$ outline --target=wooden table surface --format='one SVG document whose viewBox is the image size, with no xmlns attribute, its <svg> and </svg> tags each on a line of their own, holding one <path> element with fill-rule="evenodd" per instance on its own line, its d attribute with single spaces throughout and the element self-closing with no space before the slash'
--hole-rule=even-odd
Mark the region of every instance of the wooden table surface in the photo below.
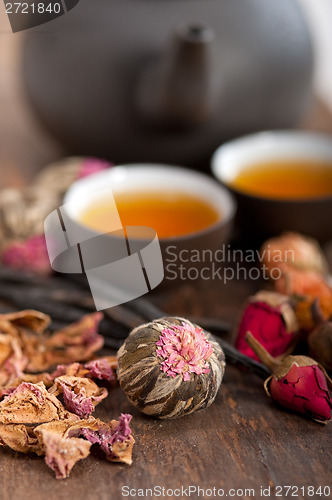
<svg viewBox="0 0 332 500">
<path fill-rule="evenodd" d="M 134 446 L 132 466 L 108 463 L 101 455 L 92 455 L 76 464 L 69 479 L 56 481 L 52 472 L 45 464 L 43 458 L 32 455 L 25 455 L 6 449 L 0 450 L 0 500 L 19 500 L 29 498 L 37 500 L 69 499 L 104 500 L 126 498 L 121 494 L 133 488 L 139 496 L 139 489 L 159 487 L 172 490 L 167 498 L 177 498 L 177 488 L 199 487 L 205 490 L 205 496 L 192 493 L 192 498 L 209 498 L 209 489 L 222 490 L 231 497 L 236 489 L 235 498 L 261 498 L 260 489 L 271 487 L 271 498 L 276 498 L 277 486 L 331 486 L 332 460 L 331 446 L 332 424 L 322 425 L 283 410 L 272 403 L 264 393 L 261 379 L 231 365 L 227 365 L 225 377 L 215 401 L 210 408 L 177 420 L 161 421 L 147 417 L 132 408 L 119 387 L 111 391 L 109 397 L 96 408 L 95 416 L 108 421 L 123 412 L 133 414 L 132 427 L 136 442 Z M 246 281 L 234 281 L 225 285 L 219 281 L 189 284 L 157 293 L 151 298 L 171 314 L 211 316 L 233 322 L 241 305 L 247 296 L 257 290 L 258 282 Z M 311 498 L 299 490 L 297 498 Z M 142 498 L 150 498 L 147 492 Z M 287 497 L 282 493 L 281 498 Z"/>
<path fill-rule="evenodd" d="M 130 498 L 158 498 L 137 490 L 158 487 L 173 490 L 194 485 L 208 491 L 192 494 L 190 498 L 211 498 L 209 489 L 224 489 L 224 495 L 236 498 L 263 498 L 259 489 L 271 488 L 270 498 L 276 498 L 279 486 L 332 486 L 332 453 L 331 446 L 332 424 L 324 426 L 278 408 L 266 397 L 260 378 L 227 364 L 225 377 L 215 402 L 210 408 L 178 420 L 160 421 L 146 417 L 131 407 L 119 388 L 115 388 L 107 399 L 98 406 L 94 416 L 107 420 L 115 418 L 122 412 L 129 412 L 133 414 L 132 427 L 136 442 L 134 446 L 132 466 L 108 463 L 101 455 L 92 455 L 75 465 L 69 479 L 56 481 L 52 472 L 40 457 L 20 454 L 7 449 L 0 449 L 0 500 L 59 500 L 63 499 L 106 500 L 127 498 L 121 494 L 123 486 L 136 490 Z M 12 83 L 19 78 L 6 82 L 7 75 L 12 76 L 11 61 L 3 56 L 0 60 L 1 105 L 0 124 L 1 152 L 0 186 L 23 185 L 32 173 L 44 163 L 59 156 L 60 152 L 45 136 L 28 112 L 20 92 L 14 93 Z M 187 284 L 155 295 L 153 299 L 169 313 L 180 315 L 210 316 L 234 322 L 243 301 L 260 287 L 257 282 L 233 281 L 225 285 L 219 281 Z M 332 132 L 332 120 L 325 107 L 319 104 L 302 127 Z M 293 490 L 294 498 L 325 498 L 297 491 Z M 169 495 L 160 498 L 178 498 L 177 491 Z M 3 43 L 0 53 L 7 54 L 7 48 Z M 185 498 L 189 492 L 185 490 L 180 498 Z M 286 498 L 285 489 L 278 498 Z M 21 107 L 24 103 L 23 122 Z"/>
</svg>

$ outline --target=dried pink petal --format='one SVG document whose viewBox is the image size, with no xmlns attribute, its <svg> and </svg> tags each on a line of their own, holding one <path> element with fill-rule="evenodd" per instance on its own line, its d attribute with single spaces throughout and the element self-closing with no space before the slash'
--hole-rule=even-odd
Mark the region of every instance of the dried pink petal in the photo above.
<svg viewBox="0 0 332 500">
<path fill-rule="evenodd" d="M 81 364 L 77 362 L 69 364 L 62 364 L 58 365 L 51 375 L 53 379 L 57 379 L 56 378 L 64 375 L 71 376 L 85 376 L 81 373 L 84 372 L 84 374 L 88 372 L 88 370 L 84 370 Z"/>
<path fill-rule="evenodd" d="M 69 476 L 70 472 L 76 463 L 89 455 L 90 451 L 91 443 L 83 439 L 75 438 L 62 438 L 58 433 L 46 430 L 42 430 L 41 432 L 45 453 L 45 463 L 56 473 L 56 479 L 64 479 Z"/>
<path fill-rule="evenodd" d="M 44 235 L 36 235 L 24 241 L 13 241 L 7 245 L 0 256 L 0 260 L 3 265 L 10 268 L 26 271 L 31 271 L 43 275 L 47 275 L 53 272 L 50 263 L 48 254 Z"/>
<path fill-rule="evenodd" d="M 10 383 L 10 381 L 16 378 L 21 377 L 26 366 L 28 361 L 26 357 L 23 353 L 20 344 L 19 339 L 7 334 L 0 334 L 0 386 L 5 386 Z"/>
<path fill-rule="evenodd" d="M 182 374 L 183 380 L 188 381 L 192 372 L 198 375 L 210 372 L 207 361 L 213 353 L 213 347 L 208 341 L 202 329 L 196 326 L 183 322 L 183 325 L 174 325 L 163 329 L 158 341 L 156 342 L 157 348 L 156 352 L 158 356 L 164 359 L 161 365 L 161 370 L 165 372 L 168 376 L 174 377 L 179 374 Z"/>
<path fill-rule="evenodd" d="M 77 415 L 81 418 L 87 418 L 94 410 L 96 405 L 108 395 L 107 389 L 98 387 L 93 381 L 87 378 L 68 376 L 62 376 L 55 379 L 55 386 L 49 391 L 56 395 L 63 392 L 64 404 L 67 410 Z"/>
<path fill-rule="evenodd" d="M 93 379 L 106 380 L 113 383 L 116 379 L 112 366 L 114 366 L 114 359 L 110 362 L 109 358 L 101 358 L 99 359 L 93 360 L 87 363 L 83 366 L 88 370 L 87 376 Z"/>
<path fill-rule="evenodd" d="M 98 334 L 98 327 L 99 323 L 103 317 L 103 313 L 98 312 L 86 315 L 80 320 L 71 324 L 48 337 L 41 339 L 26 339 L 25 344 L 26 354 L 29 359 L 27 371 L 34 372 L 43 371 L 60 364 L 86 360 L 92 357 L 95 352 L 102 348 L 104 341 L 103 337 Z"/>
<path fill-rule="evenodd" d="M 67 413 L 60 401 L 53 395 L 48 392 L 43 382 L 35 384 L 23 382 L 12 393 L 5 397 L 0 403 L 0 423 L 27 424 L 37 424 L 53 420 L 66 419 L 71 419 L 76 417 Z"/>
<path fill-rule="evenodd" d="M 58 365 L 55 371 L 51 374 L 54 379 L 61 376 L 65 375 L 69 376 L 86 377 L 93 379 L 104 380 L 111 382 L 116 382 L 116 376 L 115 374 L 117 366 L 117 360 L 116 356 L 108 356 L 101 358 L 95 359 L 84 364 L 78 363 L 78 362 L 65 365 L 63 364 Z"/>
<path fill-rule="evenodd" d="M 43 382 L 46 387 L 50 387 L 53 383 L 53 379 L 51 375 L 45 372 L 46 373 L 34 374 L 28 374 L 22 373 L 19 378 L 12 379 L 5 385 L 0 387 L 0 400 L 4 396 L 13 393 L 18 386 L 24 382 L 27 382 L 32 384 L 36 384 L 39 382 Z"/>
<path fill-rule="evenodd" d="M 82 428 L 81 434 L 93 444 L 98 444 L 102 450 L 106 455 L 107 459 L 111 461 L 121 461 L 128 464 L 132 464 L 131 455 L 132 447 L 134 443 L 129 424 L 132 418 L 131 414 L 121 414 L 118 422 L 114 420 L 108 423 L 98 420 L 98 426 L 97 430 L 89 428 Z M 124 446 L 118 446 L 122 444 Z"/>
<path fill-rule="evenodd" d="M 92 158 L 87 158 L 79 165 L 79 169 L 77 175 L 78 179 L 83 178 L 103 170 L 110 168 L 112 165 L 106 161 L 96 158 L 90 157 Z"/>
</svg>

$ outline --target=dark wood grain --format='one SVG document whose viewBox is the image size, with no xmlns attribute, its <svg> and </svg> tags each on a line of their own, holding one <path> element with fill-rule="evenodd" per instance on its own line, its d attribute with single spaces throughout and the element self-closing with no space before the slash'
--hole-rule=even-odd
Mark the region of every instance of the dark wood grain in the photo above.
<svg viewBox="0 0 332 500">
<path fill-rule="evenodd" d="M 96 499 L 121 499 L 121 487 L 127 485 L 133 488 L 152 488 L 157 485 L 172 489 L 183 486 L 198 485 L 202 488 L 254 488 L 257 493 L 260 486 L 291 485 L 309 485 L 330 484 L 331 462 L 331 427 L 323 427 L 298 416 L 289 414 L 276 408 L 265 399 L 260 382 L 254 377 L 242 374 L 233 367 L 229 367 L 223 385 L 215 402 L 210 408 L 179 420 L 169 421 L 157 421 L 141 415 L 130 407 L 120 389 L 116 389 L 95 414 L 104 419 L 114 418 L 121 412 L 131 411 L 134 417 L 132 425 L 136 440 L 133 456 L 134 463 L 131 467 L 108 463 L 101 457 L 91 456 L 76 465 L 69 479 L 57 482 L 41 458 L 21 455 L 7 450 L 1 451 L 1 498 L 5 500 L 26 498 L 27 490 L 30 498 L 41 499 L 75 498 Z"/>
<path fill-rule="evenodd" d="M 177 420 L 160 421 L 144 416 L 130 406 L 119 387 L 115 388 L 107 399 L 96 409 L 96 416 L 106 420 L 117 417 L 121 412 L 129 412 L 133 414 L 132 426 L 136 440 L 133 456 L 133 466 L 107 463 L 101 455 L 92 455 L 75 466 L 68 480 L 56 481 L 42 459 L 34 456 L 26 456 L 4 449 L 0 450 L 0 469 L 1 473 L 0 498 L 4 500 L 24 500 L 29 491 L 29 497 L 37 500 L 66 498 L 79 499 L 120 499 L 123 485 L 137 490 L 159 486 L 170 489 L 192 485 L 207 488 L 237 489 L 254 488 L 258 499 L 261 486 L 273 488 L 277 485 L 331 485 L 331 447 L 332 425 L 324 426 L 278 408 L 265 395 L 260 378 L 232 366 L 228 364 L 224 381 L 213 405 L 207 409 Z M 260 285 L 253 282 L 234 282 L 224 285 L 220 282 L 196 283 L 189 286 L 185 284 L 178 288 L 159 292 L 151 297 L 169 313 L 192 315 L 210 314 L 233 323 L 243 300 Z"/>
</svg>

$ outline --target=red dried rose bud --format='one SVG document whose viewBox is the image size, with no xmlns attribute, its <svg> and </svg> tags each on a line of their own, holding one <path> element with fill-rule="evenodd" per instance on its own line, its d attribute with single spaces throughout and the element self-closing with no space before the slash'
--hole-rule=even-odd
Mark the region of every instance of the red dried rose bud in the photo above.
<svg viewBox="0 0 332 500">
<path fill-rule="evenodd" d="M 265 383 L 265 388 L 267 392 L 273 399 L 283 406 L 292 410 L 305 414 L 318 421 L 328 421 L 331 417 L 331 412 L 332 404 L 325 376 L 321 368 L 312 359 L 305 356 L 287 356 L 277 372 L 274 373 Z"/>
<path fill-rule="evenodd" d="M 289 297 L 273 292 L 262 291 L 250 298 L 243 312 L 237 329 L 236 346 L 239 351 L 255 360 L 260 360 L 245 340 L 246 332 L 250 331 L 255 338 L 263 345 L 272 356 L 276 357 L 285 353 L 294 343 L 298 330 L 298 325 L 295 313 L 291 304 Z"/>
<path fill-rule="evenodd" d="M 327 383 L 327 379 L 331 382 L 326 373 L 323 367 L 319 366 L 315 360 L 306 356 L 286 356 L 282 361 L 278 362 L 272 357 L 252 335 L 248 332 L 246 336 L 246 342 L 252 347 L 263 363 L 271 369 L 272 375 L 265 381 L 264 386 L 267 393 L 275 401 L 286 408 L 304 414 L 317 421 L 323 423 L 331 419 L 332 402 Z"/>
</svg>

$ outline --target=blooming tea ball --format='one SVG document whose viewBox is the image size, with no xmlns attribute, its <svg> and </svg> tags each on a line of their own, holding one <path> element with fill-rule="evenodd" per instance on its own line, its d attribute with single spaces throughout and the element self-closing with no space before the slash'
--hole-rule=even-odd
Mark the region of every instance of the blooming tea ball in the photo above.
<svg viewBox="0 0 332 500">
<path fill-rule="evenodd" d="M 173 418 L 186 415 L 209 406 L 214 400 L 221 383 L 225 368 L 225 357 L 223 351 L 212 335 L 186 319 L 175 317 L 168 317 L 159 319 L 135 328 L 130 334 L 118 352 L 118 379 L 121 386 L 130 402 L 145 414 L 161 418 Z"/>
</svg>

